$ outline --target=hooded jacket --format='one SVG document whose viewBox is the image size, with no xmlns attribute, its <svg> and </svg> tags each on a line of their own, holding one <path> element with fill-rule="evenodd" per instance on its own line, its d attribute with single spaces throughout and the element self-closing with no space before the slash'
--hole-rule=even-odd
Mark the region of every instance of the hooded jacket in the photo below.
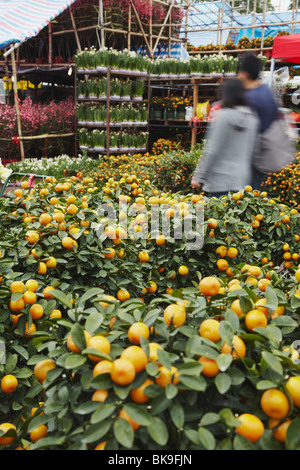
<svg viewBox="0 0 300 470">
<path fill-rule="evenodd" d="M 244 106 L 233 108 L 225 108 L 220 111 L 216 120 L 211 122 L 206 135 L 207 142 L 203 157 L 200 158 L 194 173 L 193 180 L 203 184 L 203 190 L 209 193 L 235 191 L 243 189 L 246 185 L 251 184 L 252 174 L 252 165 L 254 156 L 257 152 L 258 144 L 259 118 L 248 107 Z"/>
</svg>

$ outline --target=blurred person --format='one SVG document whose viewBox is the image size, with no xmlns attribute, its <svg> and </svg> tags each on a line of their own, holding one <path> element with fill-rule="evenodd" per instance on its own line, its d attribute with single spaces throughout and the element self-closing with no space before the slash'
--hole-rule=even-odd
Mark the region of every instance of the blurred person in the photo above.
<svg viewBox="0 0 300 470">
<path fill-rule="evenodd" d="M 252 162 L 254 154 L 256 150 L 259 121 L 254 112 L 246 105 L 245 96 L 245 92 L 242 83 L 239 79 L 231 79 L 223 85 L 221 93 L 222 97 L 221 102 L 221 110 L 218 111 L 217 119 L 211 121 L 207 132 L 206 143 L 203 158 L 200 158 L 194 173 L 191 183 L 193 187 L 206 192 L 211 196 L 219 197 L 231 191 L 238 191 L 243 189 L 247 185 L 251 184 L 252 178 Z"/>
<path fill-rule="evenodd" d="M 247 53 L 240 62 L 238 69 L 238 77 L 241 81 L 245 89 L 246 104 L 257 114 L 259 121 L 259 140 L 258 151 L 253 160 L 253 177 L 251 185 L 254 189 L 259 189 L 261 185 L 269 173 L 278 171 L 284 166 L 292 161 L 293 157 L 293 148 L 291 143 L 286 136 L 280 123 L 280 115 L 277 103 L 270 87 L 260 81 L 260 74 L 262 66 L 262 62 L 258 57 L 251 53 Z"/>
</svg>

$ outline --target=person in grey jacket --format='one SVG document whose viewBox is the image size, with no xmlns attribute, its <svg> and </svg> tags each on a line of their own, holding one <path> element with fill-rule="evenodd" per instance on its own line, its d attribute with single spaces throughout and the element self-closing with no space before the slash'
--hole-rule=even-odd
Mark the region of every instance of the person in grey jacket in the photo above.
<svg viewBox="0 0 300 470">
<path fill-rule="evenodd" d="M 207 141 L 203 157 L 200 158 L 194 173 L 191 183 L 193 187 L 206 192 L 212 196 L 219 197 L 231 191 L 235 192 L 241 190 L 247 185 L 251 184 L 252 176 L 252 164 L 254 156 L 257 151 L 259 123 L 258 117 L 245 103 L 245 94 L 243 86 L 239 79 L 231 79 L 225 83 L 222 92 L 222 108 L 219 112 L 216 120 L 212 121 L 208 130 L 206 138 Z"/>
</svg>

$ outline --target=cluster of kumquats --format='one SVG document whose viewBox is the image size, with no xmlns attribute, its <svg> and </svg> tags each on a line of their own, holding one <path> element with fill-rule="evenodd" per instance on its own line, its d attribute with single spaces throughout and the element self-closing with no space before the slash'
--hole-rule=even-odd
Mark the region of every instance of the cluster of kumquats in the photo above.
<svg viewBox="0 0 300 470">
<path fill-rule="evenodd" d="M 278 198 L 281 201 L 289 204 L 294 205 L 299 208 L 300 206 L 300 154 L 298 154 L 297 159 L 295 163 L 289 165 L 277 173 L 272 174 L 268 177 L 263 186 L 270 196 Z"/>
<path fill-rule="evenodd" d="M 1 230 L 0 235 L 0 382 L 0 448 L 24 450 L 50 449 L 54 450 L 153 449 L 161 450 L 226 449 L 300 449 L 300 378 L 299 339 L 300 267 L 299 263 L 300 217 L 298 211 L 248 187 L 220 199 L 210 199 L 200 195 L 161 192 L 148 181 L 124 172 L 121 178 L 110 178 L 100 185 L 96 177 L 57 179 L 50 178 L 30 189 L 26 181 L 0 201 Z M 191 233 L 201 235 L 204 243 L 191 245 Z M 162 223 L 154 229 L 151 224 L 158 210 Z M 178 237 L 178 230 L 189 223 L 189 231 Z"/>
</svg>

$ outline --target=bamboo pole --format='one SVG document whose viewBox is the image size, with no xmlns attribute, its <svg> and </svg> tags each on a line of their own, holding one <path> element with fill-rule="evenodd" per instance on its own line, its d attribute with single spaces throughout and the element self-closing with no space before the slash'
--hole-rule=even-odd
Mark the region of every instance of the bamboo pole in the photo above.
<svg viewBox="0 0 300 470">
<path fill-rule="evenodd" d="M 6 82 L 6 87 L 7 85 L 6 93 L 7 91 L 5 98 L 6 104 L 9 104 L 9 100 L 10 82 L 10 76 L 8 64 L 8 60 L 7 56 L 3 56 L 5 57 L 5 66 L 6 80 L 3 82 Z M 5 49 L 5 53 L 7 50 L 8 49 Z"/>
<path fill-rule="evenodd" d="M 14 48 L 11 53 L 12 64 L 13 74 L 13 78 L 14 98 L 16 111 L 17 119 L 18 136 L 19 140 L 21 157 L 21 160 L 24 161 L 25 159 L 24 147 L 22 139 L 22 131 L 20 113 L 18 97 L 17 82 L 17 72 L 15 58 L 15 53 Z"/>
<path fill-rule="evenodd" d="M 75 36 L 76 42 L 77 47 L 80 53 L 82 50 L 81 45 L 78 33 L 76 26 L 76 24 L 74 16 L 72 12 L 71 8 L 69 8 L 71 20 L 72 21 L 73 31 Z"/>
<path fill-rule="evenodd" d="M 218 10 L 218 21 L 217 25 L 218 23 L 217 38 L 217 44 L 220 44 L 221 43 L 220 38 L 220 7 Z"/>
<path fill-rule="evenodd" d="M 106 129 L 107 133 L 106 144 L 106 154 L 109 158 L 110 152 L 110 107 L 110 77 L 111 77 L 110 73 L 110 69 L 108 67 L 107 74 L 107 105 L 106 103 L 107 110 L 107 124 Z"/>
<path fill-rule="evenodd" d="M 103 30 L 104 23 L 103 6 L 103 1 L 101 0 L 99 0 L 99 21 L 98 25 L 100 28 L 101 47 L 103 48 L 105 45 L 104 28 Z"/>
<path fill-rule="evenodd" d="M 53 62 L 53 43 L 52 28 L 52 24 L 50 21 L 48 24 L 48 43 L 49 47 L 48 60 L 49 66 L 51 69 Z"/>
<path fill-rule="evenodd" d="M 112 32 L 116 34 L 128 34 L 128 30 L 117 29 L 105 27 L 102 29 L 105 31 Z M 95 29 L 99 26 L 95 25 L 91 26 L 78 28 L 77 29 L 78 32 L 82 32 L 90 30 Z M 70 30 L 58 31 L 53 32 L 53 36 L 55 36 L 70 33 L 74 33 L 73 29 Z M 132 31 L 130 32 L 131 36 L 145 37 L 143 36 L 145 35 L 141 32 L 136 32 Z M 172 38 L 172 41 L 175 42 L 181 43 L 185 40 L 177 38 Z M 168 36 L 161 36 L 160 39 L 164 40 L 168 40 Z M 158 37 L 157 35 L 153 35 L 154 39 Z M 180 26 L 177 23 L 176 26 Z"/>
<path fill-rule="evenodd" d="M 257 28 L 279 26 L 290 25 L 294 24 L 295 25 L 300 23 L 300 20 L 293 20 L 295 21 L 284 22 L 270 23 L 266 23 L 256 24 L 249 26 L 246 27 L 248 29 L 255 29 Z M 200 32 L 207 31 L 217 31 L 217 30 L 216 26 L 215 28 L 205 28 L 190 30 L 187 31 L 190 33 Z M 234 26 L 235 31 L 236 30 L 241 30 L 246 28 L 244 27 L 246 26 Z M 225 26 L 227 27 L 223 27 L 223 31 L 229 30 L 233 28 L 230 26 Z"/>
<path fill-rule="evenodd" d="M 293 0 L 292 11 L 292 19 L 294 22 L 295 16 L 295 0 Z M 291 31 L 292 35 L 294 31 L 294 24 L 292 24 Z"/>
<path fill-rule="evenodd" d="M 76 134 L 73 132 L 71 133 L 53 134 L 44 134 L 36 136 L 22 136 L 20 137 L 20 141 L 29 140 L 35 140 L 53 138 L 64 137 L 73 136 Z"/>
<path fill-rule="evenodd" d="M 152 25 L 153 19 L 153 4 L 152 0 L 150 0 L 150 12 L 149 29 L 149 41 L 151 49 L 152 51 L 153 49 L 153 23 Z"/>
<path fill-rule="evenodd" d="M 153 53 L 154 53 L 161 37 L 163 30 L 167 22 L 169 17 L 172 10 L 172 5 L 174 4 L 174 0 L 172 0 L 169 6 L 169 8 L 164 20 L 163 25 L 162 23 L 161 29 L 156 40 L 156 42 L 153 49 Z"/>
<path fill-rule="evenodd" d="M 196 112 L 199 96 L 199 92 L 198 85 L 195 80 L 192 80 L 193 85 L 194 83 L 193 92 L 193 113 L 194 117 L 196 116 Z M 192 127 L 191 146 L 191 150 L 196 144 L 197 137 L 196 130 L 196 129 L 192 123 Z"/>
<path fill-rule="evenodd" d="M 169 35 L 168 44 L 168 58 L 172 57 L 171 56 L 171 30 L 172 28 L 170 24 L 171 22 L 171 14 L 169 17 L 169 23 L 168 30 L 169 32 L 168 37 Z"/>
<path fill-rule="evenodd" d="M 267 0 L 262 0 L 264 1 L 263 6 L 263 24 L 265 23 L 265 19 L 267 4 Z M 263 47 L 265 32 L 265 28 L 263 25 L 262 29 L 261 40 L 261 54 L 262 52 Z"/>
<path fill-rule="evenodd" d="M 189 10 L 189 7 L 186 8 L 185 17 L 185 46 L 186 50 L 188 46 L 188 36 L 187 32 L 188 28 Z"/>
<path fill-rule="evenodd" d="M 130 51 L 131 47 L 131 30 L 132 12 L 132 8 L 130 3 L 129 6 L 129 11 L 128 28 L 127 46 L 128 51 Z"/>
<path fill-rule="evenodd" d="M 219 50 L 221 53 L 222 47 L 222 38 L 224 22 L 224 14 L 225 4 L 225 0 L 222 0 L 222 5 L 221 22 L 221 26 L 219 34 L 220 34 L 220 43 Z"/>
<path fill-rule="evenodd" d="M 133 2 L 133 0 L 130 0 L 130 4 L 132 5 L 133 10 L 136 17 L 141 31 L 149 52 L 151 59 L 153 59 L 153 52 L 152 48 L 151 48 L 146 35 L 142 24 L 138 13 Z"/>
<path fill-rule="evenodd" d="M 257 0 L 254 0 L 253 12 L 252 25 L 251 35 L 251 39 L 254 39 L 254 30 L 253 26 L 255 25 L 256 21 L 256 14 L 257 4 Z"/>
</svg>

